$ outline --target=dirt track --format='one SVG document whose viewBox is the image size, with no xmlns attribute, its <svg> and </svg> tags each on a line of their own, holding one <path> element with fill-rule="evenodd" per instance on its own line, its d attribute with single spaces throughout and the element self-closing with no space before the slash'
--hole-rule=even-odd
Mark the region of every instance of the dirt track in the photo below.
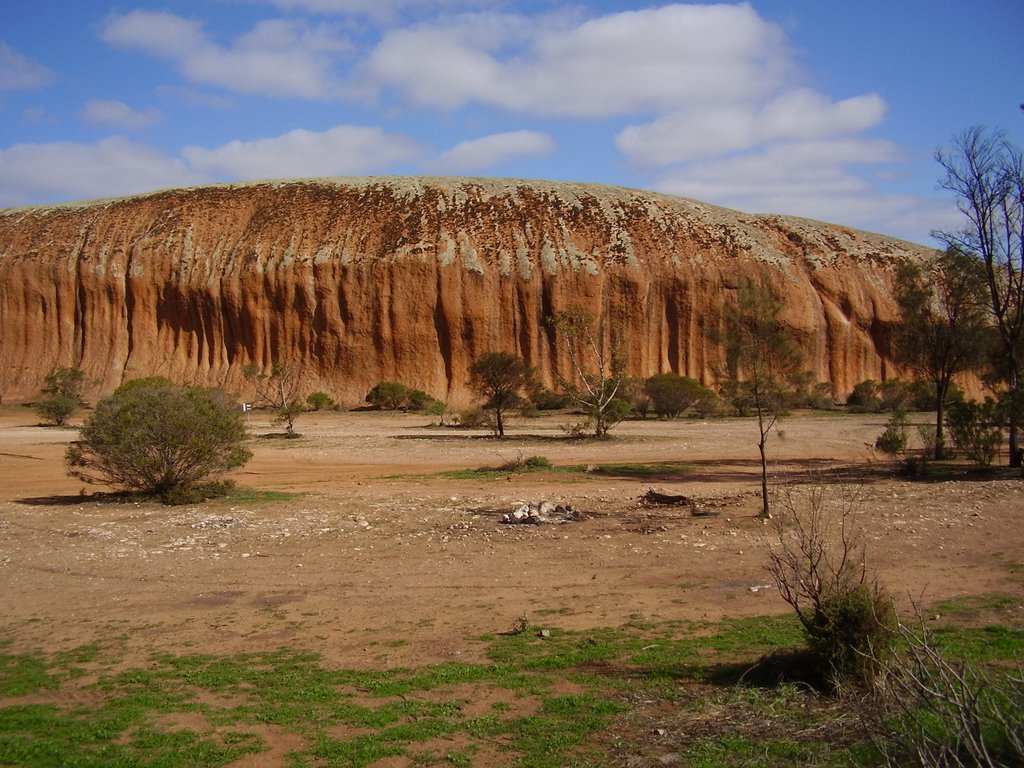
<svg viewBox="0 0 1024 768">
<path fill-rule="evenodd" d="M 158 649 L 220 653 L 285 646 L 313 649 L 344 666 L 424 663 L 475 654 L 472 636 L 509 629 L 524 613 L 534 622 L 570 628 L 616 625 L 632 619 L 707 619 L 786 611 L 763 571 L 766 528 L 756 518 L 759 502 L 754 424 L 741 420 L 625 423 L 607 443 L 572 443 L 562 439 L 557 419 L 518 420 L 506 442 L 478 433 L 427 428 L 428 417 L 366 414 L 309 414 L 300 420 L 301 440 L 253 439 L 254 460 L 234 478 L 244 487 L 302 493 L 288 501 L 220 502 L 180 507 L 92 500 L 63 472 L 62 451 L 75 432 L 36 427 L 31 412 L 7 407 L 0 415 L 0 580 L 4 610 L 3 634 L 16 648 L 54 650 L 117 636 L 130 663 Z M 909 483 L 875 475 L 858 487 L 857 515 L 868 533 L 870 562 L 894 594 L 940 598 L 997 591 L 1024 595 L 1024 479 Z M 784 439 L 772 442 L 775 475 L 802 484 L 810 471 L 864 466 L 885 418 L 877 416 L 816 415 L 792 417 L 783 423 Z M 476 468 L 538 453 L 557 465 L 689 461 L 693 471 L 669 481 L 597 473 L 542 473 L 456 481 L 437 476 L 441 470 Z M 500 516 L 518 502 L 541 499 L 571 503 L 587 517 L 582 523 L 530 527 L 501 525 Z M 687 509 L 642 506 L 637 499 L 651 486 L 701 499 L 711 516 L 692 516 Z M 259 435 L 272 429 L 257 417 L 252 430 Z"/>
</svg>

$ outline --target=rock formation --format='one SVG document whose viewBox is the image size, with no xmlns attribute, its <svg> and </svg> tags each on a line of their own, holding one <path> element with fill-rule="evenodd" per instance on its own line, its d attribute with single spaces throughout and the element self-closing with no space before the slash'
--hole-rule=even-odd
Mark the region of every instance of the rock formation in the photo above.
<svg viewBox="0 0 1024 768">
<path fill-rule="evenodd" d="M 80 366 L 93 384 L 92 396 L 109 392 L 125 379 L 152 374 L 247 394 L 242 367 L 283 359 L 300 369 L 308 390 L 321 389 L 353 405 L 379 380 L 397 380 L 458 405 L 468 403 L 467 367 L 482 352 L 505 349 L 522 355 L 549 384 L 568 371 L 567 358 L 546 318 L 573 303 L 587 306 L 626 340 L 631 375 L 673 371 L 714 384 L 723 358 L 708 331 L 719 326 L 723 307 L 743 275 L 766 280 L 785 302 L 784 320 L 799 334 L 807 351 L 809 369 L 841 397 L 860 380 L 892 375 L 885 355 L 888 326 L 895 315 L 890 283 L 899 260 L 928 258 L 926 249 L 893 239 L 803 219 L 750 215 L 670 196 L 603 186 L 510 180 L 381 177 L 256 183 L 166 191 L 116 200 L 0 211 L 0 395 L 15 400 L 36 396 L 45 375 L 57 365 Z"/>
</svg>

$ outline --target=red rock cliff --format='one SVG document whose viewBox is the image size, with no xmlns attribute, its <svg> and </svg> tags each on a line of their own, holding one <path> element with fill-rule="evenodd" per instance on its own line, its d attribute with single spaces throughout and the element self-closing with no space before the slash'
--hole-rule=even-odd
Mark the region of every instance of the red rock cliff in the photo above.
<svg viewBox="0 0 1024 768">
<path fill-rule="evenodd" d="M 706 332 L 719 324 L 722 307 L 742 274 L 765 278 L 785 301 L 785 320 L 804 340 L 811 370 L 841 396 L 861 379 L 886 377 L 885 335 L 894 313 L 890 282 L 899 259 L 927 257 L 924 248 L 884 237 L 802 219 L 744 214 L 671 196 L 591 185 L 482 179 L 370 178 L 261 183 L 166 191 L 113 201 L 0 211 L 0 393 L 13 400 L 35 396 L 45 375 L 57 365 L 80 366 L 94 383 L 92 395 L 109 392 L 126 378 L 155 374 L 244 393 L 243 365 L 266 365 L 279 354 L 302 369 L 309 390 L 322 389 L 354 404 L 380 379 L 399 380 L 461 405 L 468 401 L 466 371 L 473 358 L 489 350 L 509 350 L 524 356 L 548 382 L 567 370 L 564 355 L 545 318 L 576 302 L 602 313 L 628 335 L 629 369 L 638 377 L 671 370 L 713 383 L 722 357 Z"/>
</svg>

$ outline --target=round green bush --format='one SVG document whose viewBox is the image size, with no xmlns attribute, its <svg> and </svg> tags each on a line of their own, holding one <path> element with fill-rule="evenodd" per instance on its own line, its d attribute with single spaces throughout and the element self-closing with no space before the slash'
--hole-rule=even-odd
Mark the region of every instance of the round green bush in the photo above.
<svg viewBox="0 0 1024 768">
<path fill-rule="evenodd" d="M 874 585 L 861 582 L 844 587 L 829 595 L 824 596 L 813 616 L 808 631 L 809 646 L 825 676 L 835 687 L 851 684 L 857 687 L 869 687 L 876 678 L 884 661 L 889 658 L 896 641 L 898 622 L 893 601 L 885 591 Z"/>
<path fill-rule="evenodd" d="M 81 428 L 79 441 L 69 446 L 66 455 L 69 474 L 87 482 L 97 482 L 161 497 L 167 503 L 196 497 L 190 490 L 247 462 L 252 453 L 241 444 L 247 435 L 239 407 L 220 391 L 175 385 L 163 378 L 146 378 L 125 383 L 110 396 L 101 400 Z"/>
</svg>

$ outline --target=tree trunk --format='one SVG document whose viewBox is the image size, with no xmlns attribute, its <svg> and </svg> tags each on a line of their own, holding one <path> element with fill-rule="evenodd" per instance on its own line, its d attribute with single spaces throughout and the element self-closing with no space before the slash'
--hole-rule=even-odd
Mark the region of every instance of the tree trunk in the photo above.
<svg viewBox="0 0 1024 768">
<path fill-rule="evenodd" d="M 497 433 L 499 437 L 504 437 L 504 430 L 503 426 L 502 409 L 499 407 L 495 407 Z"/>
<path fill-rule="evenodd" d="M 1009 361 L 1010 372 L 1009 381 L 1010 393 L 1009 424 L 1009 467 L 1021 467 L 1024 463 L 1024 458 L 1018 444 L 1018 417 L 1017 408 L 1022 398 L 1017 390 L 1019 383 L 1017 372 L 1017 360 L 1011 353 Z"/>
<path fill-rule="evenodd" d="M 761 471 L 762 509 L 760 516 L 763 520 L 771 517 L 769 508 L 768 493 L 767 463 L 766 460 L 766 445 L 767 435 L 764 425 L 763 414 L 763 410 L 760 403 L 756 403 L 760 437 L 758 446 L 760 455 Z"/>
<path fill-rule="evenodd" d="M 937 461 L 946 457 L 944 431 L 944 402 L 948 391 L 949 381 L 946 382 L 935 382 L 936 386 L 936 428 L 934 452 L 934 459 Z"/>
<path fill-rule="evenodd" d="M 765 445 L 765 438 L 763 435 L 759 445 L 760 458 L 761 460 L 761 479 L 762 501 L 762 507 L 761 518 L 766 519 L 771 517 L 769 508 L 768 495 L 768 486 L 767 469 Z"/>
</svg>

